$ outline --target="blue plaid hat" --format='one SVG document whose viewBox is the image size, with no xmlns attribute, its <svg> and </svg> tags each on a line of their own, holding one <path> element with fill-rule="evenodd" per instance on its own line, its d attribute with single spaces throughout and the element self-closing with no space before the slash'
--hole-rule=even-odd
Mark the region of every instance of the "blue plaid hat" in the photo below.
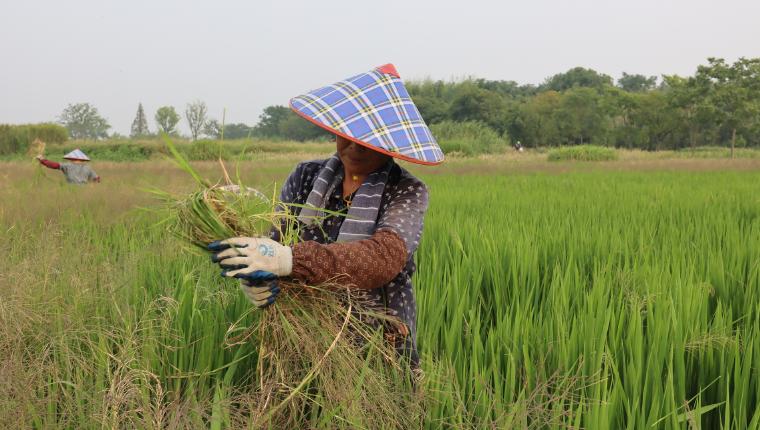
<svg viewBox="0 0 760 430">
<path fill-rule="evenodd" d="M 291 109 L 307 120 L 331 132 L 357 143 L 393 157 L 419 164 L 438 164 L 443 161 L 444 155 L 409 95 L 393 64 L 387 64 L 372 70 L 293 98 L 289 101 Z"/>
</svg>

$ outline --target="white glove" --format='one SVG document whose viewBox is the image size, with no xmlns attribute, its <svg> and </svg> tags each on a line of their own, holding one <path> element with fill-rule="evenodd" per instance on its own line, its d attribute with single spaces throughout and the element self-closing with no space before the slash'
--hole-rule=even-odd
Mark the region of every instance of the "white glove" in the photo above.
<svg viewBox="0 0 760 430">
<path fill-rule="evenodd" d="M 284 246 L 273 240 L 266 238 L 237 237 L 211 243 L 207 248 L 213 252 L 219 252 L 212 256 L 212 261 L 218 263 L 223 269 L 222 276 L 241 278 L 257 277 L 255 272 L 268 272 L 278 277 L 291 275 L 292 269 L 292 251 L 290 247 Z"/>
<path fill-rule="evenodd" d="M 252 303 L 259 308 L 265 308 L 274 302 L 280 291 L 277 279 L 272 275 L 273 280 L 258 281 L 258 282 L 245 279 L 240 279 L 240 288 L 241 290 L 249 300 Z"/>
</svg>

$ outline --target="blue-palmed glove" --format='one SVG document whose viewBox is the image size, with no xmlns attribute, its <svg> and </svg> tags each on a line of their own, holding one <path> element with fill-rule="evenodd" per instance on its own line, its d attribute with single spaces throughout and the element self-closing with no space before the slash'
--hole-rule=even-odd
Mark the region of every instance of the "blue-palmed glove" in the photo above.
<svg viewBox="0 0 760 430">
<path fill-rule="evenodd" d="M 265 308 L 273 303 L 276 299 L 280 291 L 278 283 L 278 278 L 270 272 L 261 271 L 257 271 L 240 279 L 240 289 L 252 304 L 261 309 Z"/>
<path fill-rule="evenodd" d="M 291 248 L 284 246 L 273 240 L 266 238 L 237 237 L 211 243 L 208 247 L 209 251 L 216 252 L 212 257 L 212 261 L 218 263 L 223 269 L 221 275 L 227 277 L 233 277 L 241 280 L 241 288 L 248 298 L 258 307 L 265 307 L 273 302 L 280 290 L 277 281 L 277 277 L 290 275 L 292 268 L 292 252 Z"/>
</svg>

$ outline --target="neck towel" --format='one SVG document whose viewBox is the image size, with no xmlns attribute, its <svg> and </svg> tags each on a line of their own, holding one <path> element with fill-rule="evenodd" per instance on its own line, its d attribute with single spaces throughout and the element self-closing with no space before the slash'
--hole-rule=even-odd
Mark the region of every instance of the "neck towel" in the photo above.
<svg viewBox="0 0 760 430">
<path fill-rule="evenodd" d="M 349 242 L 369 238 L 374 232 L 382 196 L 393 164 L 390 160 L 384 167 L 368 175 L 362 184 L 356 192 L 346 217 L 341 226 L 337 242 Z M 308 226 L 314 225 L 325 216 L 324 210 L 330 197 L 337 187 L 342 186 L 344 175 L 342 163 L 335 153 L 321 169 L 307 198 L 305 206 L 301 210 L 298 219 Z"/>
</svg>

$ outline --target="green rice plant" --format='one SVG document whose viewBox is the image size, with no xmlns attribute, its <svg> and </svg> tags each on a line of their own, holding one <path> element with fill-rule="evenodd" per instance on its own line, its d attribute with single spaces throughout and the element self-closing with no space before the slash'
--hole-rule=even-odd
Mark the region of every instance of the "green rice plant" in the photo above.
<svg viewBox="0 0 760 430">
<path fill-rule="evenodd" d="M 547 161 L 610 161 L 618 159 L 616 149 L 590 145 L 578 145 L 576 146 L 568 146 L 552 149 L 548 152 Z"/>
<path fill-rule="evenodd" d="M 418 169 L 431 194 L 422 241 L 416 254 L 415 297 L 418 309 L 418 343 L 425 377 L 418 383 L 425 395 L 420 421 L 408 428 L 505 429 L 756 429 L 760 426 L 760 212 L 760 172 L 741 166 L 704 170 L 700 160 L 648 166 L 645 171 L 600 169 L 570 170 L 550 163 L 525 173 L 497 160 L 468 160 L 465 170 L 457 160 L 432 170 Z M 168 232 L 157 213 L 131 210 L 157 203 L 140 189 L 148 183 L 182 200 L 206 187 L 166 162 L 152 161 L 128 166 L 103 164 L 97 171 L 109 180 L 106 187 L 73 188 L 54 180 L 31 182 L 37 166 L 17 162 L 3 163 L 5 183 L 0 188 L 0 363 L 0 428 L 253 428 L 264 421 L 260 372 L 274 356 L 261 348 L 260 320 L 279 317 L 277 331 L 296 331 L 277 309 L 253 310 L 233 280 L 222 279 L 201 249 Z M 301 369 L 285 391 L 273 390 L 271 405 L 284 404 L 269 423 L 298 410 L 305 423 L 297 428 L 373 427 L 358 412 L 365 373 L 352 370 L 354 381 L 339 394 L 352 400 L 327 409 L 318 378 L 332 372 L 331 358 L 340 341 L 320 366 L 296 363 Z M 285 178 L 297 157 L 241 163 L 237 181 L 260 188 Z M 206 162 L 192 164 L 201 179 L 217 176 L 218 164 Z M 346 320 L 346 308 L 325 317 L 337 334 Z M 326 331 L 318 342 L 326 352 L 335 338 Z M 367 351 L 367 360 L 385 360 L 380 353 Z M 390 428 L 396 419 L 396 411 L 388 415 Z M 236 193 L 220 194 L 235 203 Z"/>
</svg>

